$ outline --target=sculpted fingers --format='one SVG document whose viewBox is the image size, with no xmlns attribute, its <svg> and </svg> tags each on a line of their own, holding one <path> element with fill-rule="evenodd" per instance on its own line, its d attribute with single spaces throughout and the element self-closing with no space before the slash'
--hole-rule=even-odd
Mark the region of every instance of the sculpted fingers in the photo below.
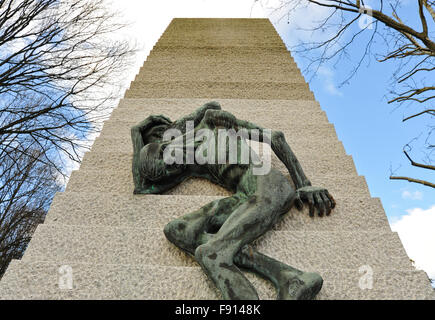
<svg viewBox="0 0 435 320">
<path fill-rule="evenodd" d="M 332 204 L 330 200 L 326 194 L 324 193 L 322 193 L 320 194 L 325 205 L 326 210 L 326 214 L 327 216 L 330 215 L 332 208 Z"/>
<path fill-rule="evenodd" d="M 314 211 L 315 207 L 314 198 L 312 193 L 308 193 L 307 196 L 307 198 L 309 206 L 309 215 L 312 217 L 314 217 Z"/>
<path fill-rule="evenodd" d="M 316 203 L 316 207 L 318 210 L 318 215 L 322 217 L 325 211 L 325 205 L 321 196 L 321 193 L 316 193 L 315 192 L 314 197 Z"/>
<path fill-rule="evenodd" d="M 326 189 L 317 187 L 306 186 L 299 189 L 295 200 L 295 204 L 298 209 L 303 206 L 303 202 L 307 202 L 309 207 L 309 216 L 314 217 L 316 210 L 319 216 L 330 215 L 331 211 L 335 206 L 336 204 L 334 199 L 329 193 Z"/>
<path fill-rule="evenodd" d="M 303 202 L 299 196 L 297 197 L 296 197 L 295 201 L 295 205 L 298 210 L 301 211 L 303 208 Z"/>
<path fill-rule="evenodd" d="M 335 208 L 336 204 L 335 200 L 330 193 L 326 190 L 326 194 L 331 203 L 331 209 Z"/>
</svg>

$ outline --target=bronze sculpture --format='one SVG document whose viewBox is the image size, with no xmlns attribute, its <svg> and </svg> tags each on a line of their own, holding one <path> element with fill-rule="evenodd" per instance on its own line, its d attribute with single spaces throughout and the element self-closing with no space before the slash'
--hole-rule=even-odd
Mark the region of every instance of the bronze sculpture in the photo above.
<svg viewBox="0 0 435 320">
<path fill-rule="evenodd" d="M 250 244 L 256 239 L 272 228 L 294 204 L 301 211 L 304 202 L 308 202 L 311 217 L 317 211 L 319 216 L 328 215 L 335 206 L 335 201 L 326 189 L 312 186 L 303 171 L 296 157 L 288 145 L 282 132 L 278 131 L 271 131 L 270 143 L 273 151 L 286 166 L 295 186 L 296 191 L 282 173 L 273 168 L 264 175 L 255 175 L 253 164 L 241 162 L 238 156 L 236 163 L 207 162 L 199 164 L 195 161 L 189 161 L 186 144 L 190 141 L 194 151 L 201 147 L 200 141 L 193 140 L 187 136 L 206 129 L 216 132 L 221 129 L 244 130 L 249 134 L 255 131 L 259 132 L 257 139 L 266 141 L 265 129 L 249 122 L 237 119 L 234 115 L 222 110 L 218 102 L 211 102 L 204 105 L 191 114 L 173 122 L 163 115 L 150 116 L 131 129 L 134 152 L 132 169 L 135 186 L 134 194 L 157 194 L 168 190 L 190 177 L 203 177 L 233 192 L 232 196 L 214 201 L 195 211 L 172 221 L 165 226 L 164 232 L 168 240 L 194 257 L 207 275 L 219 289 L 224 299 L 258 299 L 258 295 L 254 287 L 242 273 L 239 268 L 254 272 L 271 281 L 277 290 L 277 299 L 313 299 L 321 289 L 323 280 L 319 274 L 303 272 L 256 251 Z M 171 144 L 177 146 L 182 156 L 182 163 L 168 163 L 164 155 Z M 168 141 L 163 139 L 165 132 L 172 129 L 180 131 L 182 135 Z M 225 159 L 230 158 L 230 151 L 225 145 L 224 150 Z M 237 147 L 239 152 L 244 139 L 238 139 Z M 186 129 L 188 121 L 192 123 L 191 130 Z"/>
</svg>

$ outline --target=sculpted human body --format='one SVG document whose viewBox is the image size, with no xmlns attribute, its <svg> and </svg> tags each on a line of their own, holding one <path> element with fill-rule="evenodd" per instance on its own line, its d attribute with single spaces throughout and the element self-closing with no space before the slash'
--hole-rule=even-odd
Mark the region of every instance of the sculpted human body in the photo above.
<svg viewBox="0 0 435 320">
<path fill-rule="evenodd" d="M 186 123 L 193 120 L 193 134 L 204 128 L 216 131 L 221 128 L 239 130 L 243 129 L 250 133 L 256 130 L 260 133 L 257 140 L 262 141 L 264 129 L 252 123 L 238 119 L 231 114 L 222 110 L 218 103 L 211 102 L 204 105 L 193 113 L 174 122 L 163 116 L 151 116 L 132 128 L 132 138 L 134 150 L 133 163 L 133 174 L 136 194 L 155 194 L 165 192 L 190 177 L 203 177 L 233 192 L 232 196 L 216 200 L 193 212 L 172 221 L 165 226 L 164 232 L 168 240 L 194 257 L 207 275 L 219 289 L 224 299 L 259 299 L 256 290 L 239 269 L 245 269 L 254 272 L 271 281 L 277 290 L 277 299 L 313 299 L 321 288 L 323 280 L 317 273 L 307 273 L 296 269 L 256 251 L 250 244 L 256 239 L 272 228 L 294 204 L 300 209 L 306 201 L 310 208 L 310 215 L 314 216 L 315 210 L 320 215 L 329 214 L 336 204 L 326 189 L 311 186 L 297 159 L 286 142 L 282 132 L 272 131 L 270 142 L 272 149 L 280 160 L 286 165 L 295 186 L 296 191 L 282 173 L 272 168 L 267 174 L 255 175 L 255 165 L 251 163 L 206 163 L 202 164 L 186 161 L 182 164 L 167 164 L 163 159 L 165 150 L 170 144 L 186 142 L 192 132 L 186 132 Z M 163 141 L 163 134 L 169 129 L 176 129 L 181 131 L 183 135 L 170 141 Z M 196 142 L 193 145 L 196 150 L 201 144 Z M 224 150 L 229 160 L 229 148 Z M 188 156 L 184 147 L 184 161 Z"/>
</svg>

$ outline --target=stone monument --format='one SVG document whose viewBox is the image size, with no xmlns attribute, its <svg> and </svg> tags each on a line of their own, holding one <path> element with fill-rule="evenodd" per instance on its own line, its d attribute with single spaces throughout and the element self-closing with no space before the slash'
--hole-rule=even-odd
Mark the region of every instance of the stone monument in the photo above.
<svg viewBox="0 0 435 320">
<path fill-rule="evenodd" d="M 231 196 L 229 191 L 200 177 L 189 179 L 162 194 L 133 194 L 134 189 L 132 169 L 133 151 L 130 135 L 132 126 L 152 114 L 163 114 L 173 119 L 178 119 L 210 101 L 218 101 L 224 109 L 236 117 L 282 132 L 313 186 L 325 186 L 335 199 L 336 205 L 328 217 L 310 216 L 307 205 L 301 212 L 293 208 L 270 230 L 253 243 L 256 250 L 297 269 L 320 274 L 324 283 L 316 299 L 434 299 L 434 294 L 426 274 L 414 269 L 396 233 L 392 232 L 379 199 L 371 197 L 364 178 L 357 173 L 351 157 L 347 155 L 331 124 L 317 102 L 281 39 L 268 19 L 174 19 L 156 44 L 117 108 L 113 112 L 90 151 L 85 155 L 79 170 L 73 172 L 65 191 L 56 195 L 44 223 L 39 225 L 22 259 L 13 261 L 0 282 L 0 298 L 8 299 L 221 299 L 221 295 L 212 282 L 205 276 L 197 262 L 166 239 L 164 229 L 167 224 L 214 201 Z M 256 289 L 260 299 L 276 299 L 276 291 L 272 284 L 251 273 L 244 274 Z M 273 154 L 271 166 L 292 181 L 286 166 Z"/>
</svg>

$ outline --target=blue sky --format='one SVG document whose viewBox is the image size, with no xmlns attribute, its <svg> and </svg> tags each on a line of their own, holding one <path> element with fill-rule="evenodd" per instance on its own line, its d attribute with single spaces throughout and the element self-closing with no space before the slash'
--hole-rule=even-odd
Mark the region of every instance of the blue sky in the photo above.
<svg viewBox="0 0 435 320">
<path fill-rule="evenodd" d="M 336 67 L 327 64 L 310 84 L 311 89 L 333 125 L 348 154 L 352 155 L 359 174 L 365 176 L 372 196 L 380 198 L 394 231 L 398 232 L 409 256 L 416 261 L 417 267 L 424 269 L 431 277 L 435 279 L 435 233 L 431 231 L 435 225 L 435 189 L 402 181 L 389 181 L 390 167 L 397 174 L 435 181 L 435 174 L 425 170 L 411 167 L 402 152 L 403 146 L 424 131 L 431 119 L 426 116 L 402 123 L 403 117 L 412 113 L 412 109 L 387 104 L 385 96 L 390 87 L 390 77 L 394 69 L 395 63 L 379 63 L 373 60 L 368 64 L 364 64 L 349 84 L 342 87 L 337 86 L 345 78 L 352 62 L 343 61 Z M 123 85 L 127 87 L 157 40 L 173 17 L 269 17 L 288 47 L 292 46 L 297 37 L 309 37 L 309 35 L 299 32 L 295 26 L 305 27 L 323 14 L 319 8 L 312 8 L 304 14 L 299 14 L 291 19 L 291 24 L 285 18 L 279 22 L 276 15 L 270 17 L 267 7 L 272 6 L 279 1 L 265 0 L 259 1 L 253 6 L 253 0 L 187 0 L 183 1 L 171 0 L 150 1 L 132 0 L 112 0 L 112 6 L 118 11 L 123 13 L 125 19 L 131 23 L 130 27 L 116 36 L 128 37 L 137 42 L 141 49 L 136 58 L 136 63 L 131 69 L 131 78 Z M 404 8 L 402 18 L 412 24 L 416 23 L 415 1 L 402 1 Z M 415 161 L 419 161 L 424 157 L 417 142 L 412 152 Z M 304 60 L 302 54 L 292 54 L 299 67 L 304 69 Z M 357 42 L 352 52 L 357 54 L 364 48 Z"/>
<path fill-rule="evenodd" d="M 348 72 L 364 49 L 364 42 L 356 41 L 350 52 L 355 55 L 354 61 L 341 60 L 339 65 L 334 67 L 331 63 L 326 63 L 321 73 L 310 82 L 310 86 L 322 108 L 327 114 L 329 119 L 335 126 L 339 138 L 343 143 L 348 154 L 352 155 L 359 174 L 366 177 L 372 196 L 381 198 L 384 207 L 391 222 L 395 221 L 408 209 L 418 206 L 424 208 L 428 208 L 435 204 L 434 190 L 428 187 L 410 183 L 405 181 L 391 181 L 389 177 L 392 170 L 397 175 L 408 175 L 415 178 L 431 181 L 435 181 L 435 173 L 428 170 L 413 168 L 405 157 L 402 151 L 403 147 L 414 138 L 420 136 L 419 141 L 413 143 L 413 149 L 411 154 L 415 161 L 421 161 L 424 150 L 418 142 L 424 140 L 427 132 L 426 127 L 431 121 L 429 115 L 402 122 L 403 117 L 411 114 L 415 111 L 421 110 L 421 106 L 399 106 L 395 104 L 388 104 L 386 96 L 390 89 L 391 83 L 391 75 L 397 67 L 395 63 L 380 63 L 372 59 L 368 63 L 364 63 L 356 75 L 350 80 L 349 84 L 339 87 L 340 83 L 347 77 Z M 281 21 L 272 17 L 271 19 L 287 46 L 291 48 L 295 42 L 295 34 L 299 32 L 293 23 L 289 25 L 285 19 Z M 302 53 L 292 54 L 300 68 L 304 69 L 306 64 Z M 406 14 L 401 18 L 415 21 L 412 13 L 416 6 L 408 4 L 409 11 L 404 7 Z"/>
<path fill-rule="evenodd" d="M 398 66 L 396 61 L 379 63 L 374 58 L 364 62 L 356 75 L 345 86 L 340 86 L 365 49 L 368 32 L 362 39 L 355 42 L 349 50 L 350 58 L 340 60 L 338 64 L 326 63 L 310 83 L 310 87 L 329 119 L 335 126 L 338 137 L 342 141 L 347 153 L 352 155 L 358 173 L 366 178 L 372 197 L 380 197 L 393 231 L 397 231 L 410 258 L 414 260 L 418 269 L 424 269 L 432 279 L 435 278 L 435 234 L 432 230 L 435 226 L 435 189 L 406 181 L 389 180 L 390 173 L 435 182 L 435 172 L 411 166 L 402 151 L 404 146 L 411 142 L 412 148 L 410 154 L 415 162 L 422 162 L 426 150 L 422 145 L 428 134 L 427 125 L 433 124 L 433 117 L 428 116 L 418 117 L 403 123 L 402 119 L 425 108 L 414 104 L 401 106 L 396 104 L 388 104 L 387 94 L 391 89 L 392 81 L 391 76 Z M 322 16 L 319 8 L 313 8 L 285 19 L 277 19 L 282 15 L 276 14 L 269 16 L 289 49 L 293 48 L 299 39 L 305 41 L 311 37 L 317 40 L 327 39 L 328 33 L 323 37 L 299 30 L 312 27 L 312 21 Z M 420 31 L 416 2 L 403 1 L 399 15 L 404 22 Z M 307 65 L 304 52 L 292 54 L 300 69 L 304 70 Z M 385 48 L 381 43 L 373 47 L 383 54 Z M 305 73 L 306 79 L 312 79 L 310 74 Z M 434 30 L 434 24 L 430 22 L 430 30 Z M 433 104 L 425 106 L 433 108 Z M 434 136 L 430 142 L 434 144 Z M 360 27 L 356 24 L 354 30 Z"/>
</svg>

